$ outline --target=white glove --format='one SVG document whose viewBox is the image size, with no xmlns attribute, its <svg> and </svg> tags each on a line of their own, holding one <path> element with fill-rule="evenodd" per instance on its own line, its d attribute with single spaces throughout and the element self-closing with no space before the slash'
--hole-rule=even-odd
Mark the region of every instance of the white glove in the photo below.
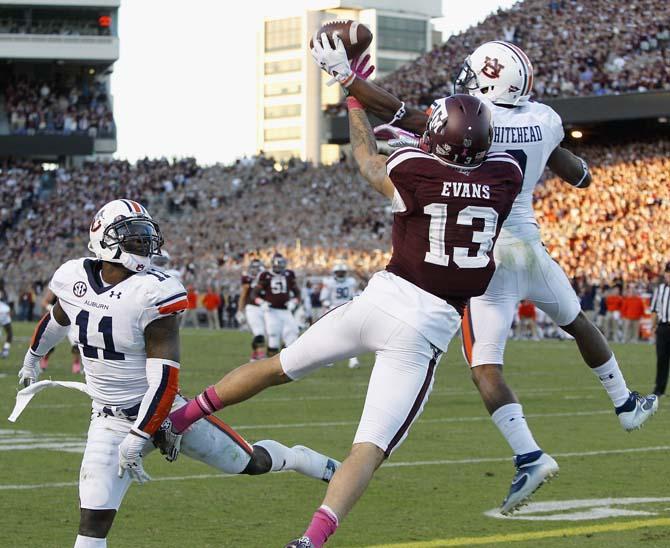
<svg viewBox="0 0 670 548">
<path fill-rule="evenodd" d="M 333 35 L 335 46 L 335 50 L 331 46 L 327 34 L 323 33 L 320 41 L 316 33 L 313 39 L 313 46 L 310 51 L 317 64 L 326 72 L 333 77 L 327 84 L 329 86 L 338 81 L 343 87 L 348 88 L 356 77 L 351 68 L 344 45 L 342 41 L 337 34 Z"/>
<path fill-rule="evenodd" d="M 410 132 L 394 126 L 390 124 L 383 124 L 375 127 L 373 131 L 377 139 L 386 140 L 388 145 L 393 148 L 409 146 L 418 148 L 420 141 L 419 137 Z"/>
<path fill-rule="evenodd" d="M 144 471 L 141 453 L 148 439 L 131 430 L 121 443 L 118 450 L 119 464 L 118 476 L 121 478 L 127 470 L 131 478 L 141 484 L 151 480 L 150 476 Z"/>
<path fill-rule="evenodd" d="M 41 372 L 39 365 L 40 357 L 35 355 L 29 350 L 28 350 L 24 358 L 24 363 L 18 374 L 19 380 L 19 385 L 23 388 L 37 381 Z"/>
<path fill-rule="evenodd" d="M 242 324 L 246 323 L 246 319 L 245 315 L 242 311 L 238 311 L 235 316 L 235 318 L 236 320 L 239 325 L 244 325 Z"/>
<path fill-rule="evenodd" d="M 261 302 L 256 304 L 258 305 L 261 310 L 261 311 L 265 312 L 265 311 L 269 310 L 270 306 L 269 302 L 263 299 L 261 299 Z"/>
</svg>

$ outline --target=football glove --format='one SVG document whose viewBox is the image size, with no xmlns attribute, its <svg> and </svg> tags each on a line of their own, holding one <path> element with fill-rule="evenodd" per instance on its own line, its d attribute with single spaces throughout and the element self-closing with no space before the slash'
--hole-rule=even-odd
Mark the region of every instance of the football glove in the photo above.
<svg viewBox="0 0 670 548">
<path fill-rule="evenodd" d="M 246 319 L 245 315 L 242 311 L 238 311 L 235 316 L 235 318 L 237 322 L 239 325 L 243 325 L 246 323 Z"/>
<path fill-rule="evenodd" d="M 375 137 L 380 140 L 387 140 L 388 146 L 395 148 L 409 146 L 418 148 L 420 142 L 419 137 L 412 133 L 389 124 L 382 124 L 374 128 Z"/>
<path fill-rule="evenodd" d="M 318 34 L 314 36 L 311 51 L 313 57 L 319 66 L 333 78 L 327 82 L 329 86 L 338 81 L 343 87 L 348 88 L 356 77 L 356 74 L 352 71 L 343 42 L 336 34 L 333 38 L 335 45 L 335 50 L 331 46 L 327 34 L 323 33 L 319 41 Z"/>
<path fill-rule="evenodd" d="M 351 70 L 355 73 L 357 77 L 363 80 L 367 80 L 372 74 L 375 70 L 375 65 L 370 65 L 368 68 L 367 65 L 371 58 L 370 54 L 366 54 L 365 56 L 361 56 L 353 58 L 350 63 Z"/>
<path fill-rule="evenodd" d="M 162 455 L 165 455 L 165 459 L 169 462 L 174 462 L 178 458 L 180 451 L 180 447 L 182 438 L 182 434 L 174 432 L 172 428 L 172 421 L 167 417 L 153 437 L 153 443 L 159 450 Z"/>
<path fill-rule="evenodd" d="M 121 443 L 118 450 L 119 462 L 118 476 L 122 478 L 125 472 L 128 472 L 132 480 L 136 481 L 141 484 L 151 480 L 151 478 L 146 472 L 143 467 L 142 456 L 142 451 L 147 440 L 144 436 L 131 430 Z"/>
<path fill-rule="evenodd" d="M 40 357 L 35 355 L 29 350 L 28 350 L 24 358 L 23 365 L 18 374 L 19 380 L 19 385 L 23 388 L 28 386 L 38 380 L 41 371 L 39 365 Z"/>
</svg>

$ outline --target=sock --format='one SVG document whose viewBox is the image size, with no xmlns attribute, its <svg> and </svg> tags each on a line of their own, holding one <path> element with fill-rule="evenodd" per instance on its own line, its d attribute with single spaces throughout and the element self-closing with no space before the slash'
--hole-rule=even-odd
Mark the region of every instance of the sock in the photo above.
<svg viewBox="0 0 670 548">
<path fill-rule="evenodd" d="M 304 535 L 310 539 L 315 548 L 321 548 L 328 538 L 334 534 L 339 525 L 339 521 L 335 513 L 327 505 L 322 505 L 313 515 L 311 522 Z"/>
<path fill-rule="evenodd" d="M 75 542 L 74 548 L 106 548 L 107 546 L 106 538 L 97 538 L 78 535 Z"/>
<path fill-rule="evenodd" d="M 223 408 L 223 404 L 220 400 L 215 391 L 214 386 L 210 387 L 183 406 L 169 415 L 176 432 L 182 432 L 195 422 L 205 416 L 213 414 L 214 412 Z"/>
<path fill-rule="evenodd" d="M 522 406 L 516 402 L 502 406 L 492 414 L 491 418 L 502 434 L 512 449 L 515 455 L 520 455 L 540 450 L 540 448 L 535 441 L 523 414 Z"/>
<path fill-rule="evenodd" d="M 628 400 L 630 392 L 614 355 L 612 355 L 610 359 L 602 365 L 592 369 L 593 373 L 597 376 L 611 399 L 615 407 L 621 406 Z"/>
<path fill-rule="evenodd" d="M 296 461 L 298 456 L 295 451 L 273 440 L 264 440 L 254 443 L 254 445 L 263 447 L 269 454 L 272 460 L 271 472 L 275 472 L 283 470 L 295 470 L 296 466 Z"/>
</svg>

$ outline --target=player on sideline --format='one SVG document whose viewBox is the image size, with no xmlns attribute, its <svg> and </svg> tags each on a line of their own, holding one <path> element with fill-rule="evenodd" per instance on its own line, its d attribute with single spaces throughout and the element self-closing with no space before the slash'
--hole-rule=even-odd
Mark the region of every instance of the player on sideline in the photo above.
<svg viewBox="0 0 670 548">
<path fill-rule="evenodd" d="M 0 358 L 7 358 L 9 355 L 13 338 L 13 333 L 11 319 L 11 308 L 4 302 L 0 300 L 0 325 L 2 326 L 5 333 L 5 341 L 3 345 L 2 350 L 0 353 Z"/>
<path fill-rule="evenodd" d="M 332 277 L 325 278 L 322 289 L 320 293 L 320 300 L 324 308 L 329 312 L 354 298 L 358 285 L 354 277 L 348 276 L 347 266 L 341 262 L 334 265 L 332 272 Z M 358 358 L 355 356 L 349 359 L 348 366 L 351 370 L 360 366 Z"/>
<path fill-rule="evenodd" d="M 252 348 L 251 361 L 266 358 L 265 323 L 263 309 L 257 304 L 252 301 L 251 296 L 258 282 L 258 276 L 265 270 L 262 262 L 258 259 L 253 259 L 250 263 L 246 273 L 241 276 L 241 286 L 238 307 L 238 324 L 243 322 L 240 320 L 245 320 L 253 336 L 251 344 Z M 263 294 L 261 292 L 258 296 L 262 298 Z"/>
<path fill-rule="evenodd" d="M 492 110 L 496 128 L 491 151 L 506 151 L 516 157 L 524 172 L 523 187 L 502 230 L 495 252 L 497 269 L 485 294 L 471 299 L 463 321 L 463 352 L 471 368 L 473 379 L 494 422 L 513 450 L 516 470 L 510 490 L 501 507 L 501 513 L 508 514 L 520 507 L 538 487 L 558 471 L 557 462 L 538 447 L 526 422 L 521 405 L 502 375 L 504 349 L 518 301 L 528 299 L 544 311 L 566 332 L 574 337 L 584 360 L 598 378 L 612 401 L 622 427 L 628 431 L 638 428 L 655 413 L 659 401 L 653 394 L 645 397 L 629 390 L 613 353 L 603 335 L 581 310 L 580 303 L 565 273 L 544 249 L 532 205 L 533 190 L 546 166 L 566 182 L 577 188 L 587 188 L 592 181 L 586 162 L 560 146 L 564 136 L 561 119 L 549 106 L 529 101 L 533 80 L 533 68 L 526 54 L 514 44 L 497 41 L 483 44 L 466 59 L 456 85 L 486 102 Z M 326 40 L 323 47 L 315 40 L 314 58 L 325 71 L 338 74 L 337 80 L 346 84 L 348 92 L 359 100 L 376 116 L 404 129 L 420 135 L 428 117 L 424 112 L 408 108 L 397 98 L 353 72 L 343 47 L 332 49 Z M 395 141 L 413 143 L 417 140 L 401 136 Z M 364 64 L 355 68 L 363 74 Z"/>
<path fill-rule="evenodd" d="M 301 291 L 297 284 L 295 273 L 287 267 L 287 260 L 279 253 L 275 253 L 272 259 L 271 271 L 263 271 L 258 275 L 257 282 L 251 293 L 251 301 L 263 309 L 265 325 L 265 331 L 267 335 L 267 355 L 272 356 L 278 353 L 283 342 L 284 346 L 288 346 L 297 339 L 299 332 L 299 327 L 289 307 L 293 298 L 297 307 L 300 303 Z"/>
<path fill-rule="evenodd" d="M 175 278 L 150 267 L 150 257 L 159 253 L 163 240 L 159 228 L 142 205 L 130 200 L 115 200 L 105 205 L 96 215 L 90 227 L 90 249 L 98 259 L 86 258 L 68 261 L 56 271 L 49 286 L 58 300 L 39 323 L 19 374 L 19 382 L 26 386 L 39 378 L 39 359 L 66 336 L 70 327 L 74 326 L 86 374 L 86 388 L 93 401 L 92 417 L 81 467 L 79 484 L 80 522 L 75 548 L 102 548 L 119 507 L 132 480 L 142 483 L 150 479 L 143 467 L 143 458 L 153 447 L 150 437 L 164 438 L 169 435 L 169 422 L 161 426 L 171 409 L 187 404 L 186 400 L 177 394 L 180 354 L 178 315 L 187 305 L 185 288 Z M 256 475 L 271 471 L 292 469 L 309 476 L 329 481 L 338 463 L 305 447 L 288 448 L 274 441 L 263 441 L 251 446 L 224 422 L 198 421 L 183 437 L 181 450 L 187 455 L 227 473 Z M 175 460 L 177 452 L 167 454 L 168 460 Z M 209 406 L 207 399 L 199 398 L 200 405 Z"/>
<path fill-rule="evenodd" d="M 405 439 L 412 424 L 421 413 L 429 395 L 438 361 L 461 324 L 461 313 L 469 297 L 483 293 L 495 269 L 492 252 L 500 227 L 521 187 L 522 173 L 517 160 L 505 153 L 487 155 L 493 133 L 490 110 L 480 100 L 463 94 L 439 101 L 428 122 L 423 142 L 426 150 L 406 147 L 388 157 L 377 154 L 376 141 L 364 110 L 354 98 L 348 100 L 351 144 L 354 157 L 364 178 L 393 204 L 392 256 L 386 270 L 375 274 L 362 294 L 325 315 L 277 356 L 238 367 L 200 394 L 214 405 L 207 410 L 191 402 L 171 415 L 174 430 L 179 433 L 203 415 L 247 399 L 266 388 L 296 380 L 325 365 L 366 352 L 376 353 L 363 412 L 350 454 L 335 473 L 321 507 L 316 512 L 302 538 L 289 542 L 288 547 L 320 548 L 338 527 L 368 486 L 375 471 Z"/>
</svg>

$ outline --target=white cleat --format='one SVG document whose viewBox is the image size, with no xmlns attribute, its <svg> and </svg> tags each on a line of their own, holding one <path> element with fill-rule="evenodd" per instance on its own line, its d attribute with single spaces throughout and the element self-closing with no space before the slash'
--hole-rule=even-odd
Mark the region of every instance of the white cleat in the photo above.
<svg viewBox="0 0 670 548">
<path fill-rule="evenodd" d="M 624 430 L 629 431 L 640 429 L 647 420 L 656 413 L 659 405 L 659 398 L 653 394 L 646 396 L 642 396 L 636 392 L 631 392 L 628 400 L 622 405 L 616 408 L 615 411 Z"/>
<path fill-rule="evenodd" d="M 360 363 L 358 359 L 355 357 L 351 358 L 350 357 L 348 364 L 349 369 L 354 369 L 360 367 Z"/>
<path fill-rule="evenodd" d="M 517 471 L 514 477 L 508 494 L 501 505 L 500 513 L 504 515 L 508 515 L 528 503 L 533 493 L 545 483 L 549 481 L 558 474 L 559 467 L 556 461 L 549 455 L 540 451 L 515 456 L 514 460 Z"/>
</svg>

